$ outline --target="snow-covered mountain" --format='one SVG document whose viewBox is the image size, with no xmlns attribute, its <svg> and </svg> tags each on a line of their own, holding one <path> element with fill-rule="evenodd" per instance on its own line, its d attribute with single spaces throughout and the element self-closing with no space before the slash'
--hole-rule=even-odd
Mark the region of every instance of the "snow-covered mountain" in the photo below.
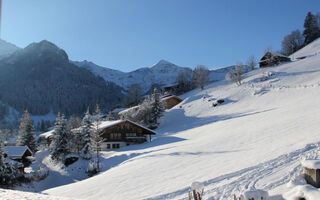
<svg viewBox="0 0 320 200">
<path fill-rule="evenodd" d="M 61 112 L 67 115 L 84 113 L 88 106 L 91 107 L 98 103 L 102 109 L 107 110 L 120 103 L 123 96 L 119 87 L 111 83 L 107 84 L 101 77 L 98 77 L 86 69 L 80 68 L 70 62 L 67 54 L 65 51 L 49 41 L 43 40 L 43 41 L 31 44 L 24 48 L 15 52 L 9 56 L 0 60 L 0 90 L 1 102 L 11 107 L 20 112 L 27 108 L 31 114 L 38 116 Z M 0 109 L 0 115 L 2 110 L 3 115 L 7 114 L 5 109 Z"/>
<path fill-rule="evenodd" d="M 250 188 L 265 189 L 271 194 L 283 194 L 292 188 L 287 188 L 287 183 L 301 173 L 300 158 L 320 158 L 320 130 L 319 126 L 320 118 L 320 64 L 320 54 L 300 60 L 273 67 L 254 70 L 246 74 L 241 86 L 221 81 L 211 84 L 202 91 L 197 89 L 183 95 L 184 100 L 181 104 L 166 112 L 161 120 L 161 126 L 157 129 L 158 135 L 149 143 L 125 147 L 118 151 L 103 153 L 104 172 L 85 180 L 44 191 L 49 194 L 84 199 L 151 199 L 155 200 L 168 199 L 188 199 L 188 192 L 193 181 L 201 181 L 205 187 L 205 199 L 233 199 L 232 195 Z M 226 102 L 216 107 L 212 107 L 212 102 L 222 97 Z M 57 182 L 63 176 L 56 178 Z"/>
<path fill-rule="evenodd" d="M 142 68 L 127 73 L 99 66 L 91 62 L 86 61 L 78 62 L 73 62 L 80 67 L 83 67 L 89 70 L 95 74 L 103 77 L 106 81 L 115 83 L 126 90 L 133 84 L 139 84 L 142 88 L 145 93 L 154 85 L 163 86 L 173 84 L 176 82 L 179 72 L 187 71 L 191 71 L 191 69 L 183 67 L 178 66 L 165 60 L 161 60 L 150 67 Z"/>
<path fill-rule="evenodd" d="M 126 90 L 133 84 L 139 84 L 142 88 L 144 92 L 148 92 L 153 85 L 160 86 L 164 86 L 173 85 L 177 83 L 177 78 L 180 72 L 187 72 L 191 73 L 192 69 L 185 67 L 181 67 L 170 62 L 165 60 L 161 60 L 155 64 L 150 67 L 142 68 L 136 70 L 131 72 L 124 72 L 100 66 L 93 63 L 85 60 L 81 62 L 73 61 L 77 66 L 85 68 L 89 70 L 93 73 L 104 78 L 107 82 L 112 82 Z M 230 66 L 214 70 L 210 70 L 209 77 L 209 82 L 224 80 L 226 73 L 233 69 L 236 66 Z M 247 69 L 244 70 L 247 71 Z"/>
<path fill-rule="evenodd" d="M 8 56 L 14 52 L 20 49 L 21 48 L 19 48 L 13 44 L 7 42 L 1 39 L 0 40 L 0 59 L 1 59 Z"/>
</svg>

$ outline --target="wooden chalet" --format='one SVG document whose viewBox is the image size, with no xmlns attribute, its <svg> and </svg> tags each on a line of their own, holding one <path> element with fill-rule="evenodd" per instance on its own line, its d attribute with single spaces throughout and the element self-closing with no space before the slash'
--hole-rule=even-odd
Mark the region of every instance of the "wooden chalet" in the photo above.
<svg viewBox="0 0 320 200">
<path fill-rule="evenodd" d="M 170 96 L 165 96 L 161 98 L 161 100 L 164 104 L 165 109 L 170 109 L 172 108 L 183 101 L 182 99 L 174 95 L 168 95 Z"/>
<path fill-rule="evenodd" d="M 22 163 L 24 166 L 28 166 L 30 164 L 30 160 L 26 157 L 32 156 L 33 154 L 31 150 L 26 146 L 5 146 L 5 156 L 11 159 L 12 160 Z"/>
<path fill-rule="evenodd" d="M 291 61 L 292 60 L 288 57 L 278 53 L 267 51 L 264 56 L 260 59 L 259 64 L 260 68 L 269 67 L 281 64 L 282 63 Z"/>
<path fill-rule="evenodd" d="M 49 130 L 51 131 L 48 131 L 44 133 L 40 134 L 37 140 L 38 144 L 41 144 L 49 146 L 51 143 L 53 135 L 54 130 Z"/>
<path fill-rule="evenodd" d="M 151 136 L 156 134 L 156 132 L 136 123 L 129 120 L 119 120 L 115 121 L 103 121 L 99 127 L 101 135 L 103 139 L 102 150 L 106 150 L 117 149 L 126 146 L 134 144 L 139 144 L 144 142 L 151 141 Z"/>
</svg>

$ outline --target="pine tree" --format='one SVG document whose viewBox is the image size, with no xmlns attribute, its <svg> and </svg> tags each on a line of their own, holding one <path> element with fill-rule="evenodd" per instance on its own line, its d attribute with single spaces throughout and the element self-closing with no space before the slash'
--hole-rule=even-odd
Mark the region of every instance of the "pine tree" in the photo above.
<svg viewBox="0 0 320 200">
<path fill-rule="evenodd" d="M 0 167 L 3 166 L 4 156 L 5 151 L 4 153 L 4 148 L 3 145 L 4 147 L 1 136 L 0 138 Z"/>
<path fill-rule="evenodd" d="M 93 125 L 92 126 L 91 116 L 88 108 L 86 113 L 82 120 L 81 125 L 81 131 L 82 143 L 81 156 L 86 159 L 90 159 L 91 158 L 90 151 L 90 135 L 92 131 Z"/>
<path fill-rule="evenodd" d="M 101 112 L 98 104 L 97 103 L 93 117 L 94 121 L 93 125 L 93 129 L 90 136 L 90 150 L 92 155 L 94 155 L 93 158 L 90 171 L 91 171 L 94 173 L 96 173 L 100 171 L 100 163 L 99 156 L 100 158 L 101 145 L 103 141 L 103 139 L 100 134 L 100 130 L 99 129 L 101 122 L 100 117 L 101 119 Z"/>
<path fill-rule="evenodd" d="M 107 113 L 106 120 L 110 121 L 115 120 L 115 118 L 111 111 L 110 111 Z"/>
<path fill-rule="evenodd" d="M 305 37 L 305 45 L 309 44 L 310 43 L 319 37 L 320 37 L 320 30 L 318 24 L 317 17 L 310 12 L 309 11 L 305 19 L 304 26 L 305 30 L 304 30 L 303 34 Z"/>
<path fill-rule="evenodd" d="M 59 113 L 58 113 L 55 124 L 54 128 L 53 137 L 51 144 L 51 156 L 53 160 L 59 161 L 63 161 L 65 160 L 65 156 L 70 153 L 68 139 L 68 133 L 66 121 L 65 117 Z"/>
<path fill-rule="evenodd" d="M 41 120 L 40 128 L 41 132 L 46 132 L 47 130 L 44 120 Z"/>
<path fill-rule="evenodd" d="M 162 115 L 164 110 L 164 108 L 163 104 L 160 99 L 160 94 L 156 88 L 155 88 L 151 97 L 150 102 L 151 110 L 149 122 L 149 127 L 154 129 L 155 128 L 159 125 L 158 120 Z"/>
<path fill-rule="evenodd" d="M 79 131 L 81 124 L 81 120 L 78 116 L 74 115 L 72 115 L 67 122 L 67 127 L 69 134 L 68 133 L 69 143 L 69 148 L 71 152 L 75 152 L 79 153 L 81 151 L 82 147 L 82 141 L 81 132 Z"/>
<path fill-rule="evenodd" d="M 31 119 L 27 110 L 25 110 L 20 122 L 20 129 L 19 131 L 17 144 L 20 146 L 28 146 L 32 152 L 35 152 L 36 150 L 36 142 L 34 130 L 33 123 Z"/>
<path fill-rule="evenodd" d="M 19 178 L 23 176 L 20 170 L 19 169 L 23 164 L 14 161 L 4 157 L 5 151 L 3 143 L 1 137 L 0 140 L 0 187 L 9 187 L 11 186 L 17 182 Z"/>
</svg>

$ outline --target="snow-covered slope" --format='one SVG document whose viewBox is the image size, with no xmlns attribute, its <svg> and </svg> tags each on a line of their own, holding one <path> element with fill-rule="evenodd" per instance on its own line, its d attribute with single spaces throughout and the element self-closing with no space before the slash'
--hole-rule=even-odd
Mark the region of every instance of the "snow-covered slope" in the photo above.
<svg viewBox="0 0 320 200">
<path fill-rule="evenodd" d="M 145 93 L 150 89 L 153 84 L 160 86 L 168 85 L 173 84 L 176 82 L 178 74 L 183 71 L 190 71 L 189 68 L 180 67 L 176 65 L 164 60 L 160 60 L 159 62 L 151 66 L 152 67 L 143 68 L 127 73 L 99 66 L 91 62 L 86 61 L 78 62 L 73 62 L 80 67 L 84 67 L 88 69 L 93 72 L 93 73 L 102 77 L 107 81 L 112 82 L 118 85 L 126 90 L 133 84 L 139 84 L 142 88 Z"/>
<path fill-rule="evenodd" d="M 1 59 L 9 55 L 18 50 L 20 49 L 16 46 L 1 39 L 0 40 L 0 59 Z"/>
<path fill-rule="evenodd" d="M 272 193 L 282 193 L 287 191 L 286 184 L 292 176 L 300 173 L 300 165 L 299 158 L 304 157 L 319 157 L 320 145 L 320 103 L 320 54 L 302 60 L 270 68 L 260 69 L 247 73 L 242 85 L 238 87 L 234 84 L 227 83 L 223 81 L 212 83 L 205 91 L 195 90 L 182 96 L 185 100 L 178 106 L 166 112 L 158 129 L 158 136 L 150 143 L 127 147 L 109 154 L 103 161 L 108 170 L 96 176 L 80 182 L 51 189 L 44 191 L 48 194 L 88 199 L 187 199 L 187 194 L 190 186 L 193 181 L 203 182 L 205 186 L 205 197 L 217 199 L 231 199 L 233 194 L 252 187 L 267 190 Z M 225 103 L 216 107 L 212 107 L 212 103 L 209 99 L 225 98 Z M 204 100 L 203 96 L 209 97 Z"/>
<path fill-rule="evenodd" d="M 46 195 L 33 193 L 27 192 L 23 192 L 14 190 L 10 190 L 0 189 L 0 199 L 3 200 L 76 200 L 74 199 L 63 197 L 50 196 Z"/>
<path fill-rule="evenodd" d="M 298 58 L 307 57 L 308 57 L 320 54 L 320 38 L 317 39 L 305 47 L 292 54 L 290 57 L 294 60 Z"/>
</svg>

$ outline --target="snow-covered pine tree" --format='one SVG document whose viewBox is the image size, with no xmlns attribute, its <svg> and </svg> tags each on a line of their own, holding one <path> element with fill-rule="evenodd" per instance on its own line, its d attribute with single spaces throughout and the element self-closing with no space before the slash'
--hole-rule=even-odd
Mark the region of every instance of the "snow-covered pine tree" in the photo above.
<svg viewBox="0 0 320 200">
<path fill-rule="evenodd" d="M 51 144 L 51 155 L 52 159 L 57 161 L 64 162 L 65 158 L 66 155 L 70 153 L 69 146 L 67 124 L 66 125 L 66 120 L 63 114 L 58 113 L 55 124 L 54 128 L 53 137 Z"/>
<path fill-rule="evenodd" d="M 106 120 L 110 121 L 115 120 L 115 118 L 111 111 L 110 111 L 107 113 Z"/>
<path fill-rule="evenodd" d="M 3 143 L 0 137 L 0 187 L 5 187 L 7 188 L 11 186 L 18 181 L 18 179 L 22 177 L 23 176 L 20 170 L 19 171 L 19 167 L 22 167 L 23 164 L 14 161 L 4 157 L 5 151 Z"/>
<path fill-rule="evenodd" d="M 99 156 L 100 158 L 101 145 L 103 141 L 103 139 L 100 134 L 100 130 L 101 118 L 101 112 L 98 104 L 97 103 L 93 116 L 93 121 L 94 119 L 93 125 L 93 129 L 90 136 L 90 150 L 93 157 L 90 165 L 88 171 L 90 171 L 94 174 L 100 171 L 100 161 Z"/>
<path fill-rule="evenodd" d="M 5 151 L 4 153 L 4 147 L 3 142 L 1 136 L 0 137 L 0 168 L 3 164 L 4 159 L 4 155 Z"/>
<path fill-rule="evenodd" d="M 67 122 L 67 126 L 69 133 L 68 135 L 69 139 L 69 146 L 70 152 L 75 152 L 80 153 L 80 152 L 82 148 L 82 140 L 80 128 L 81 124 L 81 120 L 78 116 L 74 115 L 72 115 Z"/>
<path fill-rule="evenodd" d="M 151 110 L 149 122 L 149 127 L 153 129 L 157 128 L 159 124 L 158 120 L 162 115 L 164 110 L 164 106 L 162 102 L 161 103 L 160 95 L 159 91 L 155 88 L 151 97 L 150 102 Z"/>
<path fill-rule="evenodd" d="M 82 144 L 82 148 L 80 153 L 81 157 L 85 159 L 89 159 L 91 158 L 90 149 L 90 136 L 92 132 L 93 126 L 90 113 L 88 108 L 82 120 L 81 125 L 81 132 Z"/>
<path fill-rule="evenodd" d="M 37 147 L 36 144 L 36 142 L 34 130 L 33 123 L 29 115 L 29 114 L 28 110 L 25 110 L 20 122 L 20 129 L 18 135 L 18 139 L 17 144 L 20 146 L 28 146 L 32 152 L 35 152 Z"/>
</svg>

